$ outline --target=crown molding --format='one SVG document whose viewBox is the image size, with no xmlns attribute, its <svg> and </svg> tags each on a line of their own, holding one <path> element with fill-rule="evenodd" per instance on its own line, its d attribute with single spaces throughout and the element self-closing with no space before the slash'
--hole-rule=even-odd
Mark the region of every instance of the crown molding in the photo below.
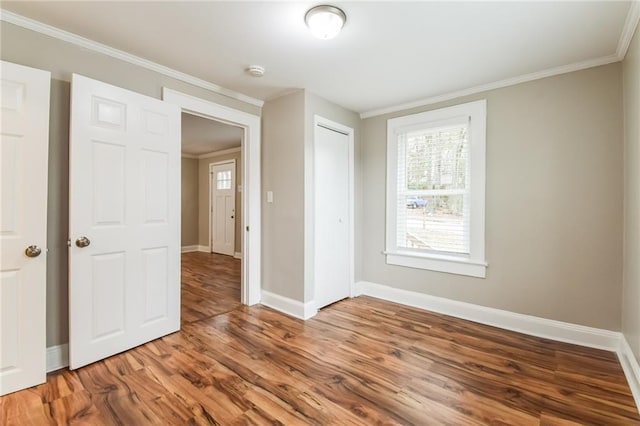
<svg viewBox="0 0 640 426">
<path fill-rule="evenodd" d="M 616 52 L 616 54 L 621 62 L 625 57 L 637 27 L 640 20 L 640 1 L 634 0 L 631 3 L 619 40 Z"/>
<path fill-rule="evenodd" d="M 190 84 L 255 106 L 262 107 L 265 101 L 263 101 L 223 87 L 207 81 L 145 59 L 80 36 L 8 11 L 0 8 L 0 20 L 9 23 L 85 48 L 129 63 Z"/>
<path fill-rule="evenodd" d="M 181 157 L 183 158 L 194 159 L 198 159 L 198 156 L 193 154 L 183 153 L 181 153 Z"/>
<path fill-rule="evenodd" d="M 627 51 L 640 20 L 640 0 L 632 0 L 624 23 L 615 54 L 593 59 L 548 69 L 511 78 L 438 95 L 411 102 L 364 112 L 359 114 L 361 119 L 369 118 L 377 116 L 441 102 L 490 90 L 493 90 L 527 82 L 608 64 L 622 61 L 626 55 Z"/>
<path fill-rule="evenodd" d="M 196 157 L 199 159 L 205 159 L 220 156 L 234 153 L 241 152 L 241 147 L 236 147 L 232 148 L 201 154 Z"/>
<path fill-rule="evenodd" d="M 469 88 L 434 96 L 411 102 L 388 107 L 364 112 L 359 115 L 361 119 L 369 118 L 389 113 L 397 112 L 409 109 L 428 105 L 478 93 L 497 89 L 567 73 L 604 65 L 621 61 L 616 54 L 607 56 L 553 68 L 481 85 L 476 86 Z"/>
</svg>

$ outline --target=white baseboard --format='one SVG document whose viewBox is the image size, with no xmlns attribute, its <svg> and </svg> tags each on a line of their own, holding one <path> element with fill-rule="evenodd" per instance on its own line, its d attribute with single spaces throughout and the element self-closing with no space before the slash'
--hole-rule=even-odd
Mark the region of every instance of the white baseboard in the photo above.
<svg viewBox="0 0 640 426">
<path fill-rule="evenodd" d="M 539 337 L 600 349 L 617 352 L 620 344 L 621 333 L 522 314 L 448 299 L 395 288 L 370 282 L 356 282 L 356 294 L 366 295 L 459 318 Z"/>
<path fill-rule="evenodd" d="M 240 252 L 235 252 L 233 257 L 237 259 L 242 259 L 242 253 Z"/>
<path fill-rule="evenodd" d="M 184 253 L 194 252 L 198 251 L 198 246 L 196 245 L 190 245 L 188 246 L 182 246 L 181 248 L 181 252 Z"/>
<path fill-rule="evenodd" d="M 200 252 L 210 253 L 211 251 L 209 246 L 207 245 L 198 245 L 197 247 L 197 251 Z"/>
<path fill-rule="evenodd" d="M 46 369 L 47 373 L 55 371 L 69 366 L 68 357 L 68 344 L 64 344 L 47 347 L 46 352 Z"/>
<path fill-rule="evenodd" d="M 305 303 L 263 290 L 261 291 L 261 304 L 269 307 L 291 316 L 304 320 L 311 318 L 317 314 L 317 309 L 314 302 L 309 302 Z"/>
<path fill-rule="evenodd" d="M 620 344 L 618 351 L 618 357 L 628 382 L 639 412 L 640 414 L 640 364 L 634 354 L 624 335 L 621 335 Z"/>
</svg>

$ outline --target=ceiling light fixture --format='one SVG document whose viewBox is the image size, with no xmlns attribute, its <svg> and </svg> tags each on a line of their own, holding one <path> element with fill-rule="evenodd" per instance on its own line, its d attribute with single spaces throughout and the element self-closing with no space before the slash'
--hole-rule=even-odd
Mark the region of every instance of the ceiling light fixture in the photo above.
<svg viewBox="0 0 640 426">
<path fill-rule="evenodd" d="M 342 29 L 346 21 L 346 15 L 342 10 L 336 7 L 328 5 L 319 5 L 308 10 L 305 16 L 305 22 L 307 26 L 316 37 L 325 40 L 334 38 Z"/>
</svg>

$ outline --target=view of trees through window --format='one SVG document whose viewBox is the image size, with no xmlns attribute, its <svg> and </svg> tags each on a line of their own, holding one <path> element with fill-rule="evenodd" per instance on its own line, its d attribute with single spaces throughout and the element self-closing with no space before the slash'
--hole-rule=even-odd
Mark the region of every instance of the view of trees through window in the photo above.
<svg viewBox="0 0 640 426">
<path fill-rule="evenodd" d="M 398 191 L 399 200 L 398 207 L 398 246 L 456 253 L 469 253 L 469 149 L 467 124 L 444 128 L 432 129 L 406 133 L 400 136 L 398 147 L 399 153 L 405 159 L 399 163 L 405 167 L 399 167 L 398 173 L 404 175 L 398 181 L 399 186 Z"/>
</svg>

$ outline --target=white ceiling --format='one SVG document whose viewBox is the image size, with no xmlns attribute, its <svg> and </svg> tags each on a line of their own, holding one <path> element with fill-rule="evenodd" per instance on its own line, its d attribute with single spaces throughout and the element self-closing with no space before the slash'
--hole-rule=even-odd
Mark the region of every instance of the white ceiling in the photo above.
<svg viewBox="0 0 640 426">
<path fill-rule="evenodd" d="M 182 153 L 186 154 L 197 155 L 223 150 L 236 147 L 240 147 L 243 130 L 239 127 L 234 126 L 184 113 L 182 115 Z"/>
<path fill-rule="evenodd" d="M 330 2 L 346 11 L 348 23 L 336 39 L 326 41 L 315 39 L 304 25 L 304 14 L 315 2 L 3 2 L 2 8 L 119 49 L 258 99 L 270 99 L 295 88 L 304 88 L 356 112 L 366 112 L 579 62 L 614 56 L 631 2 L 604 1 L 600 2 Z M 266 67 L 266 76 L 256 79 L 243 71 L 251 63 Z"/>
</svg>

